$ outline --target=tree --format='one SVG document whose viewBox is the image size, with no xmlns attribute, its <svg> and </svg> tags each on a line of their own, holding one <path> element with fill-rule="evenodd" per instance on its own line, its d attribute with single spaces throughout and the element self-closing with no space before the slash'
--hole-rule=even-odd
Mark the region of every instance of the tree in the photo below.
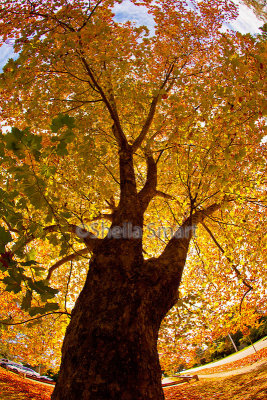
<svg viewBox="0 0 267 400">
<path fill-rule="evenodd" d="M 228 222 L 234 218 L 233 213 L 244 208 L 251 213 L 262 212 L 264 165 L 263 74 L 264 40 L 233 33 L 221 33 L 222 22 L 235 16 L 235 6 L 225 1 L 186 2 L 166 0 L 157 3 L 147 0 L 142 3 L 154 17 L 156 32 L 150 34 L 147 28 L 115 21 L 112 11 L 115 1 L 14 1 L 1 1 L 1 40 L 13 40 L 18 59 L 9 61 L 1 78 L 1 99 L 2 117 L 6 124 L 17 127 L 2 136 L 2 192 L 1 214 L 2 268 L 7 289 L 23 295 L 23 306 L 33 317 L 57 312 L 69 314 L 59 293 L 61 282 L 52 285 L 54 274 L 66 271 L 62 266 L 79 259 L 89 264 L 84 286 L 74 306 L 64 340 L 59 378 L 51 399 L 141 399 L 163 399 L 161 372 L 157 351 L 158 332 L 162 319 L 177 300 L 177 293 L 195 227 L 211 217 Z M 166 225 L 158 227 L 157 222 L 163 216 Z"/>
<path fill-rule="evenodd" d="M 208 232 L 202 225 L 198 230 L 198 236 L 193 238 L 191 251 L 179 290 L 179 300 L 167 315 L 162 323 L 158 343 L 161 365 L 165 372 L 174 373 L 181 363 L 190 367 L 195 363 L 196 350 L 202 347 L 210 346 L 215 341 L 238 331 L 246 332 L 248 325 L 255 327 L 262 316 L 266 314 L 265 294 L 266 276 L 264 269 L 266 264 L 266 257 L 263 252 L 266 230 L 262 219 L 267 218 L 264 214 L 257 212 L 254 217 L 243 208 L 242 214 L 237 210 L 239 218 L 231 218 L 231 225 L 226 225 L 215 218 L 209 221 Z"/>
<path fill-rule="evenodd" d="M 257 17 L 265 22 L 266 22 L 266 15 L 267 17 L 266 10 L 266 1 L 264 0 L 243 0 L 243 3 L 250 8 L 252 8 L 254 12 Z"/>
</svg>

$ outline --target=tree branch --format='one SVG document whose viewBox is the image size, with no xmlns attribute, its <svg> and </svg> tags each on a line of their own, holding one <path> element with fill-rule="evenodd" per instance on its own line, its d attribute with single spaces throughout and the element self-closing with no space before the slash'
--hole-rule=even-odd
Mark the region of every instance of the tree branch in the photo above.
<svg viewBox="0 0 267 400">
<path fill-rule="evenodd" d="M 133 155 L 131 151 L 119 151 L 119 159 L 120 181 L 120 199 L 119 204 L 114 214 L 114 218 L 117 218 L 122 213 L 126 212 L 125 217 L 127 213 L 129 218 L 133 218 L 133 212 L 136 213 L 137 192 L 136 179 L 135 175 L 133 159 Z"/>
<path fill-rule="evenodd" d="M 243 279 L 242 276 L 242 275 L 239 270 L 238 270 L 236 265 L 235 265 L 231 259 L 231 258 L 226 255 L 224 250 L 215 237 L 211 231 L 208 227 L 203 221 L 202 224 L 202 225 L 208 233 L 212 239 L 213 241 L 231 265 L 236 274 L 237 278 L 241 279 L 242 277 L 242 282 L 248 289 L 243 296 L 240 305 L 240 311 L 241 313 L 242 305 L 243 301 L 246 296 L 253 288 L 247 281 L 244 277 Z"/>
<path fill-rule="evenodd" d="M 173 200 L 177 201 L 174 196 L 168 194 L 164 192 L 157 190 L 156 189 L 155 196 L 157 196 L 162 197 L 166 199 Z"/>
<path fill-rule="evenodd" d="M 106 214 L 98 213 L 100 214 L 90 220 L 90 222 L 97 221 L 103 219 L 104 219 L 108 220 L 112 222 L 113 218 L 113 214 Z M 87 222 L 86 220 L 85 222 Z"/>
<path fill-rule="evenodd" d="M 151 103 L 149 112 L 147 118 L 139 135 L 132 145 L 132 148 L 133 152 L 137 152 L 136 151 L 141 145 L 148 132 L 151 125 L 156 111 L 156 107 L 159 100 L 159 95 L 155 96 L 157 97 L 154 97 Z"/>
<path fill-rule="evenodd" d="M 195 226 L 200 223 L 208 216 L 219 210 L 222 204 L 214 203 L 205 209 L 197 211 L 188 217 L 174 234 L 161 254 L 158 259 L 161 260 L 166 260 L 173 263 L 178 262 L 179 267 L 183 268 L 185 261 L 190 241 L 192 236 L 194 232 Z"/>
<path fill-rule="evenodd" d="M 103 162 L 102 162 L 100 158 L 96 157 L 96 158 L 100 163 L 109 173 L 112 177 L 115 182 L 119 185 L 120 185 L 120 183 L 113 173 L 107 165 Z"/>
<path fill-rule="evenodd" d="M 149 204 L 149 203 L 156 193 L 157 181 L 157 166 L 155 161 L 151 153 L 146 153 L 145 156 L 146 156 L 147 168 L 147 174 L 146 181 L 144 186 L 138 194 L 139 199 L 143 209 L 143 211 L 145 211 Z"/>
<path fill-rule="evenodd" d="M 102 88 L 98 83 L 94 75 L 83 54 L 81 52 L 80 57 L 82 62 L 95 88 L 97 89 L 101 96 L 105 104 L 114 123 L 112 131 L 119 144 L 120 148 L 124 148 L 128 147 L 128 143 L 121 126 L 118 114 L 116 108 L 114 109 L 109 101 Z"/>
<path fill-rule="evenodd" d="M 5 217 L 2 217 L 3 220 L 7 226 L 10 232 L 18 233 L 21 231 L 17 230 L 19 229 L 13 228 L 12 227 L 6 219 Z"/>
<path fill-rule="evenodd" d="M 47 280 L 49 281 L 51 277 L 53 272 L 62 265 L 77 258 L 78 258 L 84 254 L 86 254 L 90 251 L 89 250 L 86 246 L 84 249 L 79 250 L 76 252 L 64 257 L 60 260 L 55 263 L 54 265 L 49 268 L 48 273 L 46 279 Z"/>
<path fill-rule="evenodd" d="M 109 200 L 105 200 L 105 201 L 108 205 L 110 209 L 113 213 L 116 209 L 116 205 L 114 197 L 112 196 Z"/>
<path fill-rule="evenodd" d="M 47 20 L 51 19 L 52 20 L 57 22 L 57 24 L 66 29 L 72 32 L 75 32 L 75 29 L 70 25 L 58 19 L 55 15 L 51 15 L 45 14 L 38 12 L 34 11 L 34 7 L 30 12 L 29 14 L 32 16 L 39 17 L 41 17 Z"/>
<path fill-rule="evenodd" d="M 153 120 L 156 110 L 157 105 L 161 95 L 161 93 L 160 93 L 164 88 L 168 82 L 174 67 L 174 62 L 169 68 L 168 73 L 167 71 L 166 77 L 159 90 L 159 93 L 155 96 L 154 97 L 151 103 L 148 115 L 140 133 L 136 140 L 134 142 L 132 146 L 132 149 L 134 153 L 139 147 L 140 147 L 148 132 Z M 172 85 L 169 85 L 169 86 L 166 91 L 167 92 L 171 90 Z"/>
<path fill-rule="evenodd" d="M 4 321 L 0 321 L 0 324 L 7 325 L 11 325 L 11 326 L 15 325 L 19 325 L 27 323 L 41 318 L 45 317 L 49 315 L 58 314 L 64 315 L 64 314 L 69 316 L 70 318 L 71 314 L 67 312 L 54 311 L 56 312 L 52 312 L 36 317 L 23 321 L 15 323 L 9 323 Z"/>
<path fill-rule="evenodd" d="M 90 13 L 85 21 L 78 30 L 79 33 L 87 24 L 96 10 L 103 0 L 99 0 L 93 9 Z"/>
</svg>

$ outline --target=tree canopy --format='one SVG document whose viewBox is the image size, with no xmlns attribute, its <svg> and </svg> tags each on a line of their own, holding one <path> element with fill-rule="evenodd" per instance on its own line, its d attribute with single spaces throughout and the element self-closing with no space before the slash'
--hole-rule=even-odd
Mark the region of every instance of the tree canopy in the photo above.
<svg viewBox="0 0 267 400">
<path fill-rule="evenodd" d="M 22 298 L 21 309 L 32 317 L 57 312 L 54 316 L 68 317 L 85 280 L 91 255 L 113 226 L 121 225 L 121 209 L 131 209 L 136 194 L 144 217 L 142 248 L 144 260 L 154 260 L 159 256 L 167 259 L 183 235 L 192 237 L 192 226 L 200 225 L 191 241 L 183 283 L 185 296 L 189 294 L 203 296 L 195 302 L 201 308 L 208 309 L 210 304 L 218 304 L 217 313 L 221 313 L 222 299 L 229 305 L 229 312 L 250 300 L 253 307 L 262 307 L 264 254 L 264 242 L 266 146 L 264 124 L 264 98 L 266 45 L 264 33 L 256 37 L 223 30 L 222 23 L 236 16 L 236 5 L 227 1 L 132 1 L 137 5 L 144 5 L 154 18 L 155 25 L 151 31 L 145 26 L 137 26 L 132 22 L 119 22 L 114 18 L 113 7 L 117 1 L 2 1 L 0 5 L 0 29 L 2 42 L 13 41 L 18 58 L 9 60 L 0 78 L 2 125 L 15 127 L 3 131 L 1 137 L 1 196 L 0 211 L 1 269 L 4 288 Z M 122 155 L 127 150 L 133 155 L 133 172 L 123 163 Z M 148 275 L 151 281 L 158 279 L 158 272 L 152 268 Z M 8 313 L 15 320 L 3 320 L 5 324 L 18 322 L 17 314 Z M 131 238 L 138 233 L 132 219 Z M 122 231 L 111 231 L 120 238 Z M 172 268 L 165 265 L 164 274 Z"/>
</svg>

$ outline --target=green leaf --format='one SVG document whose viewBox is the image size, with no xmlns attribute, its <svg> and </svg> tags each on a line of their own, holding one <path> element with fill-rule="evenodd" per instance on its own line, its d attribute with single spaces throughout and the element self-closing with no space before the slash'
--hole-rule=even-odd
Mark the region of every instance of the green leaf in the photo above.
<svg viewBox="0 0 267 400">
<path fill-rule="evenodd" d="M 54 175 L 56 171 L 56 167 L 54 166 L 52 166 L 42 165 L 41 170 L 41 174 L 47 178 L 48 178 L 53 175 Z"/>
<path fill-rule="evenodd" d="M 20 140 L 21 140 L 24 135 L 24 131 L 22 131 L 15 127 L 12 127 L 11 132 L 14 136 Z"/>
<path fill-rule="evenodd" d="M 19 263 L 23 266 L 31 266 L 33 268 L 43 268 L 41 267 L 35 267 L 36 263 L 37 264 L 39 263 L 34 260 L 30 260 L 25 262 L 21 262 Z"/>
<path fill-rule="evenodd" d="M 68 219 L 72 217 L 72 216 L 73 215 L 68 212 L 61 212 L 60 215 L 61 216 L 64 218 Z"/>
<path fill-rule="evenodd" d="M 0 260 L 0 270 L 4 272 L 7 270 L 6 264 L 5 266 Z"/>
<path fill-rule="evenodd" d="M 57 234 L 51 234 L 47 235 L 47 238 L 50 243 L 55 246 L 59 244 L 60 242 L 60 241 L 57 236 Z"/>
<path fill-rule="evenodd" d="M 64 126 L 68 126 L 69 128 L 73 128 L 74 126 L 74 118 L 66 114 L 59 114 L 58 117 L 54 118 L 52 121 L 51 128 L 52 132 L 57 133 L 61 127 L 62 128 Z"/>
<path fill-rule="evenodd" d="M 21 307 L 23 310 L 27 310 L 31 307 L 32 295 L 32 291 L 28 290 L 27 290 L 26 294 L 23 298 L 22 302 Z"/>
<path fill-rule="evenodd" d="M 23 150 L 25 147 L 21 141 L 21 137 L 23 136 L 21 131 L 16 128 L 13 128 L 12 131 L 7 133 L 4 138 L 6 144 L 6 148 L 9 150 L 13 151 L 19 158 L 24 158 L 25 156 Z"/>
<path fill-rule="evenodd" d="M 22 214 L 18 212 L 14 212 L 14 213 L 10 215 L 6 218 L 8 222 L 9 222 L 12 227 L 16 227 L 16 226 L 20 225 L 21 221 L 22 223 L 23 218 Z"/>
<path fill-rule="evenodd" d="M 21 291 L 21 287 L 20 283 L 15 281 L 12 277 L 8 276 L 7 276 L 2 280 L 6 287 L 6 291 L 11 292 L 17 293 Z M 20 280 L 21 282 L 21 279 Z"/>
<path fill-rule="evenodd" d="M 1 226 L 0 227 L 0 253 L 4 253 L 5 251 L 5 245 L 13 240 L 9 231 L 5 230 L 5 228 Z"/>
<path fill-rule="evenodd" d="M 11 242 L 13 240 L 9 231 L 6 231 L 4 227 L 0 226 L 0 238 L 1 242 L 6 243 Z"/>
<path fill-rule="evenodd" d="M 52 288 L 48 286 L 46 288 L 47 292 L 51 294 L 55 295 L 60 291 L 58 289 Z"/>
<path fill-rule="evenodd" d="M 30 145 L 33 150 L 38 151 L 42 148 L 42 137 L 37 135 L 32 135 Z"/>
<path fill-rule="evenodd" d="M 230 151 L 229 147 L 227 147 L 224 152 L 225 158 L 225 159 L 229 160 L 231 157 L 231 149 Z"/>
<path fill-rule="evenodd" d="M 55 289 L 48 286 L 48 281 L 46 280 L 33 281 L 30 277 L 28 280 L 28 283 L 30 287 L 30 288 L 42 296 L 42 295 L 46 295 L 48 292 L 51 296 L 51 298 L 55 296 L 58 292 L 58 289 Z"/>
<path fill-rule="evenodd" d="M 34 284 L 34 290 L 38 293 L 40 294 L 45 292 L 46 290 L 46 286 L 42 280 L 38 281 L 35 281 Z"/>
<path fill-rule="evenodd" d="M 34 316 L 38 314 L 45 314 L 49 312 L 58 310 L 59 308 L 59 304 L 57 303 L 46 303 L 44 307 L 33 307 L 29 309 L 29 314 L 32 316 Z"/>
<path fill-rule="evenodd" d="M 26 261 L 35 261 L 36 253 L 36 248 L 32 247 L 34 248 L 31 248 L 29 252 L 27 252 L 26 259 Z"/>
<path fill-rule="evenodd" d="M 9 267 L 9 274 L 11 278 L 12 278 L 15 283 L 16 284 L 17 284 L 21 285 L 22 277 L 22 275 L 21 270 L 16 269 L 18 268 L 14 268 L 10 269 Z"/>
<path fill-rule="evenodd" d="M 68 155 L 68 151 L 66 147 L 66 143 L 65 141 L 61 141 L 58 145 L 56 149 L 56 153 L 61 156 L 63 156 Z"/>
<path fill-rule="evenodd" d="M 38 314 L 44 314 L 45 312 L 43 307 L 31 307 L 28 311 L 30 315 L 30 316 L 34 316 Z"/>
<path fill-rule="evenodd" d="M 7 285 L 10 284 L 12 285 L 15 284 L 17 283 L 13 281 L 15 280 L 9 276 L 5 276 L 7 277 L 4 277 L 2 281 L 3 281 L 3 283 Z"/>
<path fill-rule="evenodd" d="M 56 294 L 47 292 L 40 295 L 42 301 L 45 302 L 48 300 L 52 299 L 56 296 L 54 295 Z"/>
<path fill-rule="evenodd" d="M 33 152 L 32 153 L 36 161 L 39 161 L 41 156 L 41 152 L 35 149 L 31 151 Z"/>
<path fill-rule="evenodd" d="M 218 170 L 220 167 L 216 165 L 210 165 L 209 167 L 208 165 L 207 171 L 208 173 L 212 173 Z"/>
<path fill-rule="evenodd" d="M 18 285 L 8 285 L 7 287 L 6 285 L 6 290 L 10 292 L 12 292 L 12 291 L 16 294 L 20 292 L 21 291 L 21 287 Z"/>
<path fill-rule="evenodd" d="M 46 303 L 45 307 L 45 311 L 54 311 L 59 309 L 59 304 L 57 303 Z"/>
</svg>

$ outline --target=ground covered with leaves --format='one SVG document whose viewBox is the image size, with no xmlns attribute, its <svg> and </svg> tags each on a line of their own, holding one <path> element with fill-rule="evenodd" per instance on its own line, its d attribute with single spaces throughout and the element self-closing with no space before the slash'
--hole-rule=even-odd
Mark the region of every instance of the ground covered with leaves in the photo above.
<svg viewBox="0 0 267 400">
<path fill-rule="evenodd" d="M 198 382 L 178 385 L 174 387 L 164 388 L 165 400 L 255 400 L 266 400 L 267 396 L 267 358 L 266 362 L 257 368 L 252 372 L 240 375 L 236 375 L 228 378 L 206 379 L 202 379 Z M 33 382 L 25 379 L 13 373 L 0 368 L 0 396 L 1 400 L 50 400 L 50 398 L 53 388 L 38 382 Z"/>
<path fill-rule="evenodd" d="M 263 348 L 255 353 L 245 357 L 239 360 L 235 361 L 222 365 L 211 368 L 204 369 L 199 372 L 200 375 L 204 375 L 217 373 L 222 372 L 229 371 L 241 368 L 245 366 L 249 366 L 262 359 L 267 359 L 267 348 Z"/>
<path fill-rule="evenodd" d="M 38 382 L 30 381 L 0 367 L 0 396 L 1 400 L 50 400 L 50 398 L 53 388 Z"/>
<path fill-rule="evenodd" d="M 201 379 L 199 382 L 179 385 L 174 387 L 167 388 L 164 390 L 165 394 L 165 400 L 245 400 L 267 400 L 267 360 L 266 363 L 252 372 L 240 375 L 237 375 L 226 378 Z"/>
</svg>

